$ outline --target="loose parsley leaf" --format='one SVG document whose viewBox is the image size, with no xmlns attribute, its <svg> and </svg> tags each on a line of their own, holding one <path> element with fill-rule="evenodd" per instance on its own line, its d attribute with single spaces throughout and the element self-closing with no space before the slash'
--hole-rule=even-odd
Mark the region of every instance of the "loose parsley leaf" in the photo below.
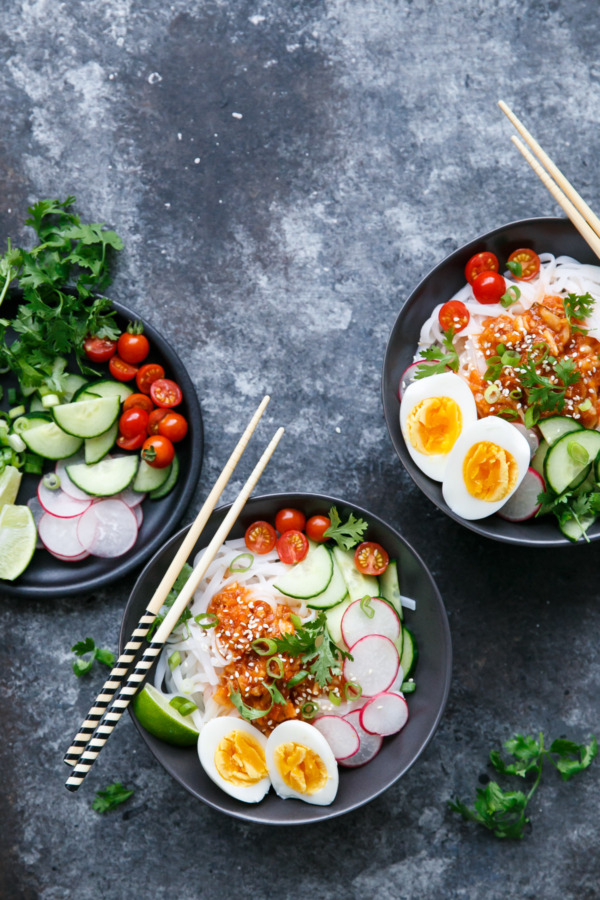
<svg viewBox="0 0 600 900">
<path fill-rule="evenodd" d="M 442 345 L 446 348 L 446 352 L 442 353 L 439 347 L 433 346 L 421 351 L 420 354 L 427 363 L 418 365 L 415 376 L 415 380 L 421 379 L 436 374 L 441 374 L 448 368 L 457 373 L 459 366 L 459 360 L 458 353 L 453 344 L 453 339 L 455 335 L 455 331 L 452 326 L 448 331 L 445 331 L 442 340 Z"/>
<path fill-rule="evenodd" d="M 348 520 L 343 524 L 335 506 L 329 509 L 329 517 L 331 521 L 331 525 L 324 533 L 324 537 L 333 540 L 342 549 L 349 550 L 356 546 L 362 540 L 362 536 L 368 527 L 368 523 L 350 513 Z"/>
<path fill-rule="evenodd" d="M 101 814 L 112 810 L 127 800 L 134 794 L 134 790 L 125 788 L 120 782 L 116 782 L 96 792 L 96 796 L 92 803 L 92 809 Z"/>
</svg>

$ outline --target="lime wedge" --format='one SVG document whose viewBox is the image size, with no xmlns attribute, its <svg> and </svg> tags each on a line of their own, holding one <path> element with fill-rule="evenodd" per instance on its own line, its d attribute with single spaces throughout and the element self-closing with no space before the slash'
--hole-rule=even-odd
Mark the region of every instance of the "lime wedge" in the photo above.
<svg viewBox="0 0 600 900">
<path fill-rule="evenodd" d="M 15 466 L 7 465 L 0 476 L 0 509 L 7 504 L 14 504 L 17 496 L 21 481 L 22 475 L 20 471 Z"/>
<path fill-rule="evenodd" d="M 0 578 L 13 581 L 27 568 L 35 552 L 37 536 L 36 528 L 31 511 L 27 506 L 5 505 L 0 511 Z"/>
<path fill-rule="evenodd" d="M 168 743 L 182 746 L 196 744 L 199 734 L 190 717 L 183 717 L 169 702 L 169 698 L 156 689 L 152 684 L 146 684 L 142 690 L 136 694 L 132 702 L 132 708 L 139 722 L 149 733 Z"/>
</svg>

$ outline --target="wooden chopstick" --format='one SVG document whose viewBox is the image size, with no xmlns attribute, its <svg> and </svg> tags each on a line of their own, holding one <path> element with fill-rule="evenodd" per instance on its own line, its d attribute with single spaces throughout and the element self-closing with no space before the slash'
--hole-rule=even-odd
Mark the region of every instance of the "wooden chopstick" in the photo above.
<svg viewBox="0 0 600 900">
<path fill-rule="evenodd" d="M 117 723 L 133 697 L 147 676 L 156 659 L 163 649 L 165 642 L 193 594 L 229 533 L 284 433 L 284 428 L 279 428 L 264 452 L 187 581 L 175 602 L 168 612 L 152 640 L 148 645 L 116 697 L 102 716 L 66 783 L 66 787 L 73 792 L 79 788 L 113 731 Z"/>
<path fill-rule="evenodd" d="M 88 713 L 64 758 L 64 762 L 70 765 L 76 764 L 98 724 L 116 693 L 120 688 L 153 622 L 164 603 L 176 579 L 194 547 L 244 451 L 271 398 L 266 394 L 248 424 L 239 441 L 210 492 L 180 547 L 162 578 L 151 599 L 118 659 L 94 704 Z"/>
<path fill-rule="evenodd" d="M 570 183 L 504 101 L 499 101 L 499 106 L 531 149 L 531 153 L 515 135 L 512 140 L 542 182 L 595 253 L 600 257 L 600 220 Z"/>
</svg>

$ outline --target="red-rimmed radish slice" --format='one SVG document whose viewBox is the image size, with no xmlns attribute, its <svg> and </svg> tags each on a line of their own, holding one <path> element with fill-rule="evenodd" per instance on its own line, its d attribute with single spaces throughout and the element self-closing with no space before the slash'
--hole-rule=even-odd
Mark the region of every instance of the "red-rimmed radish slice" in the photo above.
<svg viewBox="0 0 600 900">
<path fill-rule="evenodd" d="M 56 474 L 60 480 L 60 487 L 64 492 L 74 499 L 79 500 L 90 500 L 90 495 L 85 492 L 75 485 L 70 479 L 66 470 L 66 466 L 75 464 L 84 463 L 85 459 L 83 454 L 78 453 L 66 459 L 59 460 L 56 464 L 55 470 Z"/>
<path fill-rule="evenodd" d="M 427 366 L 436 364 L 439 362 L 435 360 L 420 360 L 409 365 L 402 375 L 399 383 L 398 394 L 399 400 L 401 400 L 406 389 L 415 379 L 417 372 L 417 367 L 421 365 Z"/>
<path fill-rule="evenodd" d="M 348 714 L 344 717 L 355 729 L 359 737 L 360 745 L 356 753 L 349 757 L 339 761 L 341 766 L 350 767 L 359 767 L 371 761 L 378 753 L 381 747 L 383 740 L 382 736 L 370 734 L 364 730 L 360 724 L 360 710 L 355 710 Z"/>
<path fill-rule="evenodd" d="M 82 514 L 91 504 L 91 498 L 89 497 L 85 500 L 76 499 L 66 493 L 60 488 L 54 490 L 47 487 L 44 483 L 42 478 L 38 484 L 37 493 L 38 499 L 45 511 L 55 516 L 62 518 L 73 518 Z"/>
<path fill-rule="evenodd" d="M 388 689 L 395 679 L 399 668 L 399 655 L 396 647 L 390 639 L 382 635 L 370 634 L 358 640 L 351 648 L 352 659 L 345 659 L 343 667 L 343 673 L 345 680 L 361 686 L 363 696 L 370 697 Z"/>
<path fill-rule="evenodd" d="M 351 722 L 337 715 L 325 715 L 313 721 L 313 725 L 326 739 L 335 757 L 339 761 L 354 755 L 360 748 L 360 739 L 356 730 Z"/>
<path fill-rule="evenodd" d="M 537 471 L 530 467 L 526 473 L 520 485 L 504 506 L 497 512 L 498 516 L 510 522 L 520 522 L 533 518 L 539 510 L 541 505 L 538 499 L 538 495 L 545 490 L 545 481 Z"/>
<path fill-rule="evenodd" d="M 45 512 L 43 507 L 36 496 L 33 496 L 27 501 L 27 505 L 31 511 L 36 528 L 37 530 L 40 521 Z M 44 545 L 38 533 L 36 544 L 36 549 L 42 549 Z"/>
<path fill-rule="evenodd" d="M 47 512 L 41 517 L 38 528 L 38 533 L 46 549 L 54 555 L 58 554 L 64 560 L 73 559 L 80 556 L 85 550 L 78 537 L 78 531 L 79 517 L 66 518 L 58 517 Z"/>
<path fill-rule="evenodd" d="M 125 504 L 131 508 L 137 507 L 142 503 L 146 496 L 146 493 L 135 491 L 131 488 L 128 488 L 116 496 L 116 499 L 121 499 Z"/>
<path fill-rule="evenodd" d="M 53 556 L 61 561 L 68 562 L 76 562 L 84 560 L 90 556 L 89 552 L 84 550 L 81 554 L 72 557 L 68 557 L 61 554 L 50 551 L 47 551 Z"/>
<path fill-rule="evenodd" d="M 78 534 L 81 544 L 93 555 L 104 558 L 113 558 L 125 554 L 134 544 L 137 537 L 138 529 L 135 513 L 120 499 L 105 499 L 90 506 L 78 520 Z"/>
<path fill-rule="evenodd" d="M 404 681 L 404 674 L 403 669 L 401 665 L 399 665 L 398 670 L 396 677 L 393 682 L 388 689 L 389 691 L 396 692 L 401 692 L 401 688 Z"/>
<path fill-rule="evenodd" d="M 408 706 L 405 700 L 400 694 L 389 691 L 385 691 L 369 700 L 359 712 L 361 727 L 370 734 L 385 736 L 395 734 L 401 730 L 408 720 Z"/>
<path fill-rule="evenodd" d="M 531 459 L 539 447 L 540 441 L 536 432 L 532 429 L 528 428 L 522 423 L 518 422 L 519 423 L 511 423 L 517 430 L 521 432 L 526 439 L 530 447 Z"/>
<path fill-rule="evenodd" d="M 139 504 L 135 506 L 130 508 L 134 514 L 136 518 L 136 522 L 139 530 L 142 524 L 144 516 L 142 508 Z"/>
<path fill-rule="evenodd" d="M 400 635 L 400 621 L 396 612 L 386 601 L 380 598 L 371 598 L 366 604 L 364 600 L 357 600 L 350 604 L 342 616 L 341 625 L 341 631 L 344 642 L 350 649 L 360 638 L 373 634 L 384 635 L 394 642 Z"/>
</svg>

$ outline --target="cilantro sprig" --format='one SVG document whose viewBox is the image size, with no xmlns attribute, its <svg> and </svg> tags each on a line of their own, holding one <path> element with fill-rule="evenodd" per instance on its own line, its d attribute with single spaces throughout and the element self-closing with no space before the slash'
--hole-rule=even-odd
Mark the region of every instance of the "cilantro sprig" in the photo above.
<svg viewBox="0 0 600 900">
<path fill-rule="evenodd" d="M 71 648 L 78 658 L 73 661 L 72 666 L 74 673 L 78 678 L 90 672 L 93 666 L 95 660 L 110 668 L 114 667 L 115 659 L 115 654 L 109 650 L 105 648 L 96 647 L 94 640 L 90 637 L 86 637 L 83 641 L 79 641 Z"/>
<path fill-rule="evenodd" d="M 549 354 L 544 357 L 543 362 L 547 369 L 553 372 L 556 380 L 552 380 L 552 375 L 543 375 L 537 371 L 537 366 L 541 363 L 530 357 L 520 364 L 519 375 L 521 383 L 527 392 L 528 406 L 525 416 L 525 425 L 530 428 L 537 423 L 544 412 L 559 413 L 564 409 L 566 398 L 566 388 L 580 381 L 581 375 L 572 359 L 564 359 L 558 360 Z"/>
<path fill-rule="evenodd" d="M 333 676 L 341 674 L 341 664 L 344 658 L 352 659 L 351 654 L 343 650 L 336 645 L 328 631 L 326 615 L 322 610 L 315 619 L 296 629 L 294 633 L 287 633 L 275 639 L 277 652 L 286 653 L 293 657 L 300 657 L 303 663 L 308 665 L 308 672 L 312 674 L 319 685 L 325 688 L 331 681 Z"/>
<path fill-rule="evenodd" d="M 585 333 L 585 329 L 573 323 L 573 319 L 580 320 L 585 320 L 591 313 L 593 309 L 595 301 L 589 292 L 582 295 L 578 295 L 573 293 L 568 294 L 563 300 L 563 305 L 566 316 L 572 329 L 581 332 Z"/>
<path fill-rule="evenodd" d="M 455 334 L 455 329 L 452 327 L 443 333 L 442 344 L 445 349 L 445 352 L 435 345 L 420 351 L 423 361 L 417 367 L 415 375 L 415 380 L 445 372 L 448 368 L 457 373 L 459 366 L 459 358 L 457 350 L 454 346 L 453 341 Z"/>
<path fill-rule="evenodd" d="M 533 784 L 527 793 L 520 791 L 504 791 L 496 781 L 490 781 L 485 788 L 477 788 L 474 806 L 470 807 L 458 799 L 449 802 L 449 809 L 462 815 L 465 820 L 474 822 L 491 831 L 496 837 L 504 839 L 521 839 L 530 820 L 526 815 L 526 809 L 541 781 L 544 761 L 548 762 L 556 768 L 563 780 L 567 780 L 588 768 L 598 753 L 597 739 L 593 736 L 588 744 L 579 744 L 563 738 L 555 739 L 546 750 L 543 733 L 539 732 L 538 738 L 517 734 L 504 743 L 504 751 L 515 760 L 507 763 L 497 749 L 490 752 L 490 762 L 499 774 L 533 780 Z"/>
<path fill-rule="evenodd" d="M 342 521 L 335 506 L 332 506 L 329 511 L 330 526 L 324 533 L 324 537 L 332 540 L 342 549 L 349 550 L 355 547 L 362 539 L 364 533 L 368 527 L 368 522 L 355 516 L 352 512 L 344 523 Z"/>
<path fill-rule="evenodd" d="M 111 811 L 126 801 L 134 794 L 134 790 L 125 788 L 120 782 L 116 782 L 103 789 L 97 790 L 95 798 L 92 803 L 92 809 L 101 814 Z"/>
</svg>

